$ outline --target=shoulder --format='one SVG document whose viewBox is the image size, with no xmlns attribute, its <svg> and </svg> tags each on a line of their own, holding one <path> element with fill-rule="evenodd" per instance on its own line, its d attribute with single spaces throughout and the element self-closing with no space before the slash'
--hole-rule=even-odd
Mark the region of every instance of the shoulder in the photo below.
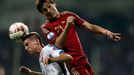
<svg viewBox="0 0 134 75">
<path fill-rule="evenodd" d="M 43 49 L 48 49 L 48 50 L 53 47 L 49 44 L 46 45 L 46 47 L 45 45 Z"/>
<path fill-rule="evenodd" d="M 44 20 L 46 21 L 41 25 L 41 28 L 45 26 L 48 22 L 48 20 Z"/>
<path fill-rule="evenodd" d="M 60 13 L 63 15 L 76 15 L 78 14 L 68 11 L 64 11 Z"/>
<path fill-rule="evenodd" d="M 42 52 L 49 52 L 51 50 L 51 46 L 48 44 L 45 46 L 44 47 L 42 50 Z"/>
<path fill-rule="evenodd" d="M 49 27 L 46 25 L 48 25 L 48 21 L 46 20 L 40 27 L 45 34 L 47 34 L 49 31 Z"/>
<path fill-rule="evenodd" d="M 40 53 L 40 55 L 43 55 L 44 57 L 44 55 L 48 56 L 51 55 L 52 49 L 52 48 L 49 44 L 45 46 L 44 47 Z"/>
</svg>

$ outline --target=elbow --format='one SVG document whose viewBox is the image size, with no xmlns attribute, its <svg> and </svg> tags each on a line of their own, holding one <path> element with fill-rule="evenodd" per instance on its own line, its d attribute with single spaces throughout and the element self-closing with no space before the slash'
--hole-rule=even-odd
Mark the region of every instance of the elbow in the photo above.
<svg viewBox="0 0 134 75">
<path fill-rule="evenodd" d="M 73 57 L 70 55 L 68 55 L 68 62 L 73 60 Z"/>
<path fill-rule="evenodd" d="M 61 40 L 57 38 L 54 43 L 56 47 L 61 48 L 63 48 L 65 44 L 65 40 Z"/>
<path fill-rule="evenodd" d="M 70 61 L 74 60 L 73 59 L 72 55 L 70 58 Z"/>
<path fill-rule="evenodd" d="M 59 48 L 63 48 L 64 45 L 62 44 L 56 43 L 55 41 L 54 45 Z"/>
</svg>

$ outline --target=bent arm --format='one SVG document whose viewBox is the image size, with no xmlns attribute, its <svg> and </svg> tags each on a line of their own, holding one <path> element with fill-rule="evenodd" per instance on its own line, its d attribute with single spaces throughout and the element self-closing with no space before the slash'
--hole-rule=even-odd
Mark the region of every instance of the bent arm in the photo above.
<svg viewBox="0 0 134 75">
<path fill-rule="evenodd" d="M 61 35 L 57 37 L 55 41 L 55 46 L 59 48 L 62 48 L 64 46 L 67 35 L 69 28 L 70 30 L 71 25 L 75 19 L 75 17 L 71 16 L 70 15 L 67 19 L 67 22 L 65 28 L 61 34 L 59 34 Z"/>
<path fill-rule="evenodd" d="M 67 33 L 69 29 L 69 23 L 67 23 L 67 25 L 63 31 L 60 35 L 60 36 L 57 37 L 55 41 L 55 46 L 59 48 L 62 48 L 64 45 L 67 35 Z"/>
<path fill-rule="evenodd" d="M 68 62 L 74 59 L 73 58 L 71 55 L 65 53 L 61 53 L 63 54 L 60 54 L 60 56 L 52 58 L 50 58 L 50 62 Z"/>
<path fill-rule="evenodd" d="M 25 75 L 43 75 L 41 72 L 33 71 L 28 68 L 29 67 L 22 66 L 19 68 L 19 72 L 20 72 Z"/>
</svg>

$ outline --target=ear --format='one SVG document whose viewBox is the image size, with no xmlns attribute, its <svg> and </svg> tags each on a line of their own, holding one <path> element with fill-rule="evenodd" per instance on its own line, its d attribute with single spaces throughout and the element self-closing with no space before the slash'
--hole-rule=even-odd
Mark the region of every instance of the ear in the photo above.
<svg viewBox="0 0 134 75">
<path fill-rule="evenodd" d="M 35 40 L 37 44 L 41 44 L 40 43 L 39 39 L 37 39 Z"/>
<path fill-rule="evenodd" d="M 56 5 L 56 3 L 52 3 L 54 4 L 55 7 Z"/>
<path fill-rule="evenodd" d="M 39 4 L 39 0 L 35 0 L 35 3 L 36 5 Z"/>
</svg>

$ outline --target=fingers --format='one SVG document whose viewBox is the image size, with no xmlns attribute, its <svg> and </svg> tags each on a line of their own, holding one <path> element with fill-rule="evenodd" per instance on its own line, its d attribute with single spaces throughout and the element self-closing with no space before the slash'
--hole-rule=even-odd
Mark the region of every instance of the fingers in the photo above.
<svg viewBox="0 0 134 75">
<path fill-rule="evenodd" d="M 24 66 L 22 66 L 19 68 L 19 72 L 26 74 L 27 74 L 32 71 L 28 68 Z"/>
<path fill-rule="evenodd" d="M 106 34 L 109 39 L 112 39 L 113 37 L 113 33 L 111 32 L 107 32 Z"/>
<path fill-rule="evenodd" d="M 113 40 L 116 41 L 122 40 L 121 39 L 120 35 L 122 34 L 119 33 L 115 33 L 113 36 Z"/>
<path fill-rule="evenodd" d="M 121 39 L 120 35 L 122 34 L 118 33 L 107 32 L 107 37 L 115 41 L 119 41 Z"/>
<path fill-rule="evenodd" d="M 66 29 L 67 28 L 68 29 L 73 25 L 74 25 L 75 16 L 74 18 L 74 16 L 71 16 L 67 17 Z"/>
<path fill-rule="evenodd" d="M 114 36 L 120 36 L 122 34 L 120 33 L 113 33 Z"/>
<path fill-rule="evenodd" d="M 21 66 L 19 69 L 20 73 L 25 67 L 25 66 Z"/>
<path fill-rule="evenodd" d="M 49 57 L 45 56 L 47 57 L 43 58 L 43 63 L 44 65 L 48 65 L 48 63 Z"/>
<path fill-rule="evenodd" d="M 76 18 L 72 16 L 68 16 L 70 17 L 67 17 L 67 22 L 69 23 L 73 23 L 75 19 Z"/>
<path fill-rule="evenodd" d="M 118 41 L 122 38 L 119 37 L 117 38 L 112 39 L 115 41 Z"/>
</svg>

